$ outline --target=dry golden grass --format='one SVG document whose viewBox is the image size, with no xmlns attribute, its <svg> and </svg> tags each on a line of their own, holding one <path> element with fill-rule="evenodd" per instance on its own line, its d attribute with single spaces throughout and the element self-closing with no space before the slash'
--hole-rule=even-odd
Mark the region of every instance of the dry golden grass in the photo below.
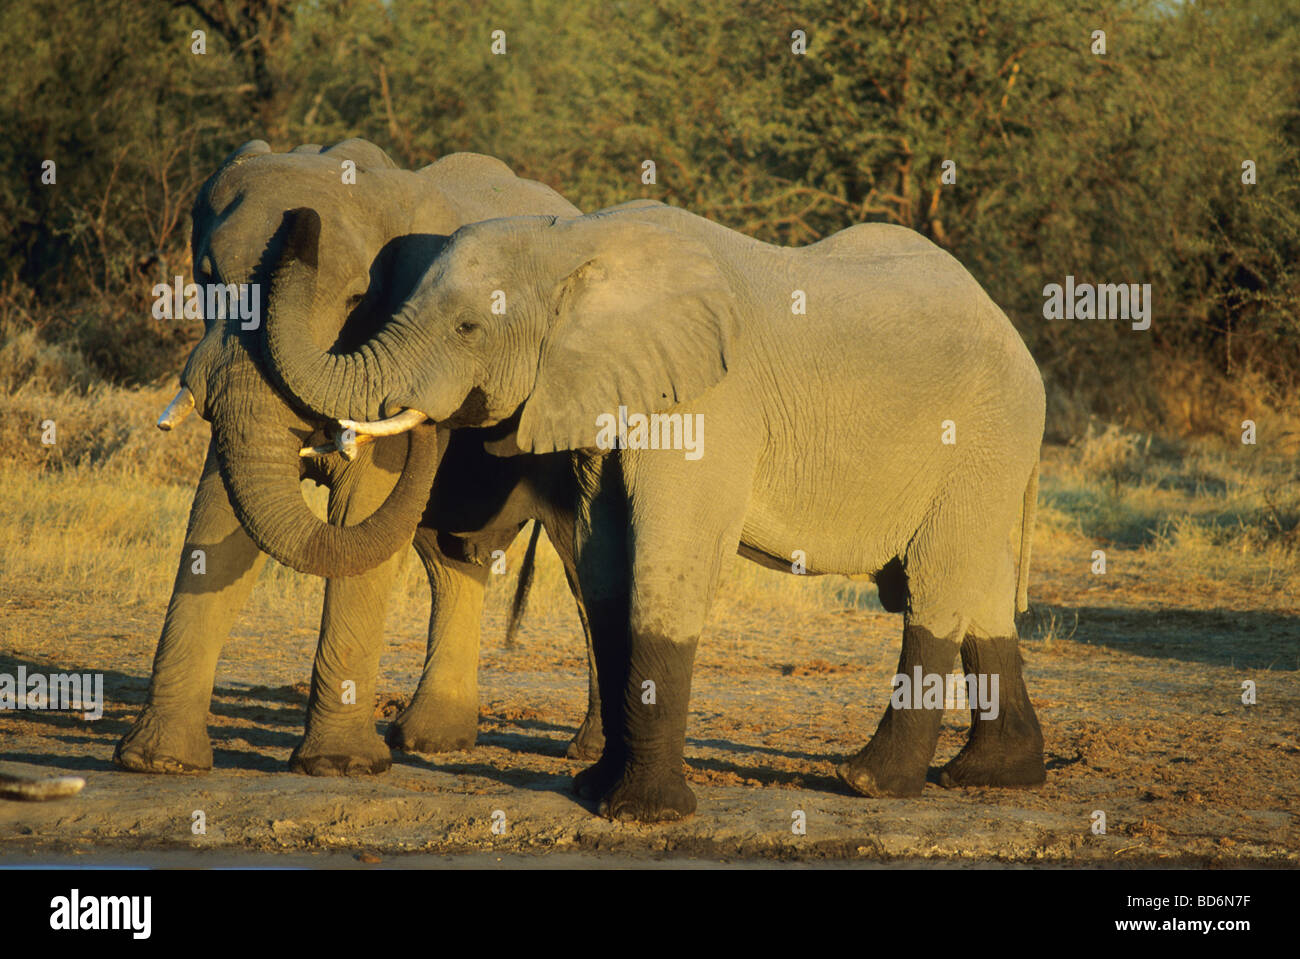
<svg viewBox="0 0 1300 959">
<path fill-rule="evenodd" d="M 171 387 L 116 389 L 101 385 L 57 393 L 29 384 L 0 398 L 0 444 L 14 452 L 0 464 L 0 482 L 13 506 L 0 533 L 0 574 L 17 582 L 40 584 L 43 591 L 84 602 L 145 603 L 169 594 L 193 492 L 207 445 L 207 425 L 192 421 L 170 435 L 153 429 L 153 421 L 171 396 Z M 795 578 L 739 560 L 729 565 L 719 592 L 719 611 L 771 607 L 793 612 L 848 606 L 876 605 L 873 585 L 834 577 Z M 270 562 L 252 599 L 253 611 L 273 608 L 315 622 L 320 605 L 321 582 Z M 530 615 L 565 618 L 572 616 L 572 601 L 560 562 L 544 540 L 529 605 Z M 399 619 L 417 615 L 428 602 L 428 583 L 413 552 L 409 552 L 400 572 L 391 615 Z M 508 575 L 490 579 L 488 605 L 508 605 L 527 538 L 521 535 L 507 554 Z M 55 444 L 41 444 L 43 420 L 55 420 Z M 308 488 L 308 499 L 323 513 L 324 490 Z"/>
<path fill-rule="evenodd" d="M 0 578 L 11 585 L 25 584 L 48 595 L 93 605 L 158 604 L 169 594 L 191 500 L 207 442 L 207 426 L 192 421 L 171 435 L 153 429 L 153 420 L 169 398 L 170 388 L 117 389 L 98 386 L 55 393 L 31 383 L 0 397 L 0 443 L 8 453 L 0 465 L 0 481 L 9 504 L 0 534 Z M 1127 568 L 1207 591 L 1230 589 L 1240 602 L 1287 606 L 1300 592 L 1300 466 L 1287 444 L 1265 433 L 1256 447 L 1221 443 L 1174 444 L 1112 428 L 1091 431 L 1070 448 L 1045 447 L 1033 583 L 1057 570 L 1085 567 L 1093 548 L 1127 556 Z M 723 571 L 713 621 L 771 611 L 787 615 L 850 608 L 879 609 L 872 583 L 840 577 L 792 577 L 736 558 Z M 273 610 L 314 629 L 321 600 L 321 582 L 269 562 L 248 613 Z M 568 621 L 574 607 L 555 552 L 542 548 L 528 615 Z M 412 551 L 400 572 L 390 623 L 422 617 L 428 601 L 426 579 Z M 488 607 L 501 610 L 509 603 L 527 536 L 520 536 L 508 554 L 509 575 L 491 578 Z M 42 420 L 56 421 L 56 444 L 41 444 Z M 319 511 L 323 509 L 323 489 L 307 491 Z M 1131 600 L 1140 606 L 1144 589 L 1135 581 Z M 1069 632 L 1058 622 L 1052 633 Z"/>
<path fill-rule="evenodd" d="M 1126 557 L 1128 569 L 1142 569 L 1141 579 L 1131 584 L 1135 599 L 1142 593 L 1233 596 L 1233 605 L 1293 606 L 1300 595 L 1300 461 L 1289 435 L 1261 433 L 1256 445 L 1214 440 L 1174 443 L 1110 428 L 1090 432 L 1070 448 L 1045 448 L 1035 553 L 1053 561 L 1086 566 L 1094 548 Z"/>
</svg>

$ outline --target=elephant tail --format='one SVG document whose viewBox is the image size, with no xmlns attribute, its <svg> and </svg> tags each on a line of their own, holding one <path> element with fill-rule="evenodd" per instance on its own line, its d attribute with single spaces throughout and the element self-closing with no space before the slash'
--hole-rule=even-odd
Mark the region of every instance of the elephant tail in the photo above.
<svg viewBox="0 0 1300 959">
<path fill-rule="evenodd" d="M 1019 556 L 1017 571 L 1016 612 L 1024 612 L 1028 610 L 1028 587 L 1032 542 L 1035 522 L 1038 490 L 1039 464 L 1035 462 L 1024 493 Z"/>
<path fill-rule="evenodd" d="M 520 622 L 534 578 L 536 553 L 542 527 L 540 522 L 534 520 L 533 529 L 520 570 L 515 594 L 508 619 L 505 643 L 507 648 L 513 648 Z"/>
</svg>

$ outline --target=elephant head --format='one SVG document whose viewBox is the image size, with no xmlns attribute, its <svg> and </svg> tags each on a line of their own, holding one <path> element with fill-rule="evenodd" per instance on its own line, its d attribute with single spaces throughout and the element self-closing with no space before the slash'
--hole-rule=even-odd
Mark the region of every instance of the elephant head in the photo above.
<svg viewBox="0 0 1300 959">
<path fill-rule="evenodd" d="M 357 342 L 375 329 L 410 289 L 393 289 L 403 246 L 430 240 L 419 225 L 421 181 L 417 173 L 398 170 L 382 150 L 366 141 L 348 140 L 324 151 L 313 145 L 274 155 L 266 143 L 254 140 L 233 153 L 201 188 L 192 212 L 191 249 L 195 281 L 206 306 L 222 305 L 205 311 L 205 331 L 181 373 L 181 391 L 157 425 L 169 430 L 191 407 L 211 422 L 214 444 L 226 489 L 237 516 L 260 548 L 287 565 L 312 574 L 349 575 L 380 563 L 407 542 L 426 505 L 437 462 L 437 438 L 429 428 L 410 437 L 406 469 L 385 504 L 356 526 L 333 526 L 318 519 L 300 496 L 301 447 L 319 424 L 318 418 L 292 408 L 268 380 L 262 359 L 266 291 L 276 298 L 270 269 L 284 244 L 284 210 L 310 204 L 329 225 L 329 241 L 321 252 L 319 310 L 298 334 L 311 343 Z M 253 290 L 251 317 L 228 315 L 231 289 Z M 345 183 L 345 160 L 357 171 L 356 183 Z"/>
<path fill-rule="evenodd" d="M 623 407 L 652 414 L 698 396 L 723 378 L 737 328 L 732 287 L 694 217 L 669 207 L 636 205 L 567 220 L 550 217 L 514 217 L 473 224 L 459 229 L 434 259 L 414 292 L 379 333 L 353 351 L 299 349 L 310 326 L 312 294 L 321 287 L 314 250 L 325 240 L 325 226 L 307 211 L 296 218 L 276 273 L 276 289 L 299 309 L 276 309 L 266 331 L 272 365 L 289 390 L 317 411 L 365 433 L 392 434 L 424 419 L 453 426 L 490 426 L 520 413 L 514 441 L 518 450 L 537 453 L 593 447 L 599 417 Z"/>
</svg>

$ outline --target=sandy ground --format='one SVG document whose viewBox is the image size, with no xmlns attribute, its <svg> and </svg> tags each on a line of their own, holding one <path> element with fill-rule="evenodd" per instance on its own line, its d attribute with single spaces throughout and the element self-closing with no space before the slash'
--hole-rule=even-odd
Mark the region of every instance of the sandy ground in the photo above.
<svg viewBox="0 0 1300 959">
<path fill-rule="evenodd" d="M 395 754 L 393 770 L 373 779 L 319 779 L 288 773 L 286 761 L 301 731 L 315 632 L 306 622 L 245 614 L 224 653 L 209 721 L 216 768 L 201 776 L 148 776 L 117 771 L 111 764 L 112 749 L 143 701 L 163 605 L 113 611 L 53 600 L 34 589 L 9 595 L 0 608 L 10 636 L 31 637 L 0 653 L 0 671 L 103 670 L 108 707 L 94 723 L 65 713 L 17 712 L 0 717 L 0 773 L 84 775 L 82 794 L 52 803 L 0 803 L 0 862 L 67 861 L 159 864 L 187 849 L 202 863 L 253 852 L 258 862 L 368 862 L 421 854 L 429 864 L 509 861 L 548 853 L 552 865 L 684 856 L 706 861 L 790 861 L 974 863 L 1295 865 L 1300 862 L 1300 620 L 1297 609 L 1249 610 L 1250 597 L 1225 590 L 1213 602 L 1189 588 L 1134 607 L 1132 577 L 1143 582 L 1139 551 L 1102 585 L 1078 574 L 1073 557 L 1047 555 L 1036 567 L 1033 636 L 1054 615 L 1074 631 L 1072 637 L 1024 642 L 1028 681 L 1046 736 L 1049 782 L 1035 790 L 946 790 L 931 782 L 920 799 L 874 801 L 850 794 L 833 776 L 835 763 L 864 744 L 884 709 L 898 653 L 900 618 L 872 608 L 782 616 L 769 610 L 731 611 L 700 645 L 686 755 L 699 812 L 684 824 L 644 826 L 606 822 L 569 792 L 570 778 L 583 764 L 563 757 L 586 700 L 577 617 L 548 613 L 530 618 L 515 649 L 502 649 L 500 609 L 485 614 L 479 744 L 471 751 L 433 756 Z M 381 732 L 415 686 L 424 649 L 418 611 L 390 625 L 375 719 Z M 949 710 L 933 769 L 956 753 L 964 740 L 966 713 Z M 1240 687 L 1247 678 L 1257 683 L 1258 705 L 1243 706 Z M 195 809 L 206 814 L 206 836 L 190 831 Z M 806 814 L 806 836 L 791 831 L 796 809 Z M 1095 810 L 1106 813 L 1106 834 L 1092 833 Z M 504 834 L 491 829 L 497 810 L 506 817 Z"/>
</svg>

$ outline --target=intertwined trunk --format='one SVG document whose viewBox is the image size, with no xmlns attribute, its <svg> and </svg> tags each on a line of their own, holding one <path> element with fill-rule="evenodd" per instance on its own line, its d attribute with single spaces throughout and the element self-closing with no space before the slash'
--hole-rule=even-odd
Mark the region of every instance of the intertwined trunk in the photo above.
<svg viewBox="0 0 1300 959">
<path fill-rule="evenodd" d="M 419 354 L 418 333 L 396 318 L 352 354 L 338 355 L 317 341 L 318 329 L 341 327 L 341 294 L 320 287 L 316 260 L 321 220 L 313 210 L 294 211 L 282 259 L 274 274 L 267 312 L 266 342 L 271 366 L 285 391 L 306 408 L 321 416 L 336 419 L 375 420 L 401 411 L 383 407 L 395 387 L 409 382 L 403 358 Z M 340 318 L 332 327 L 318 318 L 331 315 Z"/>
<path fill-rule="evenodd" d="M 222 477 L 237 517 L 258 546 L 280 562 L 302 572 L 329 577 L 354 575 L 375 567 L 409 542 L 428 502 L 438 459 L 436 430 L 431 426 L 420 426 L 409 433 L 407 457 L 400 478 L 385 502 L 372 514 L 355 526 L 335 526 L 318 519 L 301 496 L 299 451 L 303 437 L 293 430 L 285 404 L 254 367 L 231 376 L 213 403 L 213 434 Z"/>
</svg>

